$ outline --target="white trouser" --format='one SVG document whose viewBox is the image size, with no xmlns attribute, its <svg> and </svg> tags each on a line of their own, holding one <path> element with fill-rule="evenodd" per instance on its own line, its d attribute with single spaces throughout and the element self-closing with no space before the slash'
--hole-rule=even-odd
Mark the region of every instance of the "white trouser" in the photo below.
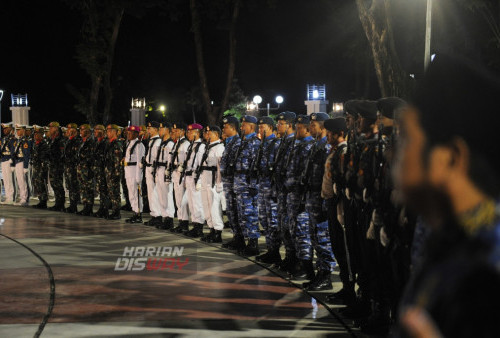
<svg viewBox="0 0 500 338">
<path fill-rule="evenodd" d="M 136 170 L 135 166 L 127 166 L 123 169 L 125 169 L 125 177 L 127 185 L 127 189 L 128 191 L 130 204 L 133 212 L 137 213 L 141 213 L 143 208 L 142 201 L 142 197 L 139 196 L 139 191 L 138 191 L 140 183 L 136 183 Z"/>
<path fill-rule="evenodd" d="M 168 217 L 167 215 L 168 201 L 168 186 L 167 182 L 164 182 L 165 168 L 166 167 L 158 167 L 156 173 L 156 190 L 157 190 L 160 209 L 160 213 L 162 217 Z"/>
<path fill-rule="evenodd" d="M 6 202 L 13 202 L 14 200 L 14 186 L 13 177 L 10 164 L 10 161 L 3 161 L 5 162 L 1 162 L 2 177 L 3 177 L 4 186 L 6 198 Z"/>
<path fill-rule="evenodd" d="M 175 216 L 174 194 L 174 190 L 173 188 L 174 186 L 172 182 L 167 182 L 168 192 L 167 201 L 168 199 L 167 206 L 167 217 L 172 218 L 172 220 Z"/>
<path fill-rule="evenodd" d="M 227 209 L 227 205 L 225 195 L 223 191 L 221 194 L 221 205 L 222 211 L 226 211 Z"/>
<path fill-rule="evenodd" d="M 197 191 L 194 182 L 194 178 L 192 175 L 185 177 L 186 187 L 186 192 L 191 220 L 194 223 L 205 224 L 205 219 L 203 211 L 203 207 L 201 199 L 201 191 Z"/>
<path fill-rule="evenodd" d="M 215 185 L 212 189 L 212 172 L 204 172 L 201 177 L 201 194 L 204 214 L 209 228 L 213 228 L 216 230 L 223 230 L 223 225 L 221 203 L 221 197 L 222 193 L 217 193 Z"/>
<path fill-rule="evenodd" d="M 189 221 L 189 213 L 187 203 L 183 203 L 183 199 L 185 194 L 184 182 L 181 184 L 179 184 L 180 173 L 177 171 L 172 172 L 172 179 L 174 186 L 175 200 L 177 208 L 177 216 L 178 220 Z"/>
<path fill-rule="evenodd" d="M 22 204 L 27 202 L 28 198 L 28 188 L 26 178 L 26 176 L 24 172 L 24 163 L 22 162 L 18 162 L 15 166 L 15 172 L 16 176 L 17 184 L 19 188 L 20 203 Z"/>
<path fill-rule="evenodd" d="M 155 182 L 154 181 L 152 171 L 153 173 L 153 168 L 151 167 L 146 167 L 146 179 L 148 199 L 149 204 L 150 214 L 153 217 L 157 217 L 161 215 L 159 200 Z"/>
</svg>

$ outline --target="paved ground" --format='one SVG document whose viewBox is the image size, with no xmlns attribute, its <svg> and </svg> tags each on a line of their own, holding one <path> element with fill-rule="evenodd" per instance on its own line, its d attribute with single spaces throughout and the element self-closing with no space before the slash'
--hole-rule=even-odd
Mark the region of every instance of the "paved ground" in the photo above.
<svg viewBox="0 0 500 338">
<path fill-rule="evenodd" d="M 278 337 L 349 336 L 358 335 L 358 331 L 353 331 L 329 309 L 322 305 L 323 293 L 316 293 L 314 298 L 267 268 L 215 245 L 211 245 L 142 225 L 129 225 L 122 220 L 112 221 L 20 207 L 1 205 L 0 211 L 0 337 L 31 337 L 41 332 L 45 337 L 130 336 L 164 337 L 177 336 Z M 140 258 L 141 252 L 137 247 L 151 248 L 150 256 L 128 265 L 132 258 Z M 162 252 L 164 247 L 183 251 L 175 253 Z M 334 273 L 335 291 L 339 288 L 338 277 Z M 135 247 L 130 255 L 123 250 Z M 224 239 L 232 236 L 226 229 Z"/>
</svg>

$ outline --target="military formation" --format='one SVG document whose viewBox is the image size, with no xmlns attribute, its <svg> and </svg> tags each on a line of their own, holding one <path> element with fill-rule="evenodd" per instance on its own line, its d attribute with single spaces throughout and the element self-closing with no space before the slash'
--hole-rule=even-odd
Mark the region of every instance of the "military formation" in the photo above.
<svg viewBox="0 0 500 338">
<path fill-rule="evenodd" d="M 404 285 L 408 276 L 411 238 L 414 221 L 394 196 L 390 166 L 394 143 L 397 136 L 396 119 L 405 102 L 397 98 L 386 98 L 378 101 L 354 100 L 345 103 L 345 116 L 332 118 L 326 112 L 300 116 L 292 112 L 282 112 L 274 118 L 245 115 L 241 119 L 231 116 L 223 118 L 222 127 L 151 121 L 146 126 L 84 125 L 51 123 L 46 127 L 33 126 L 31 135 L 27 135 L 28 127 L 3 123 L 3 137 L 1 143 L 2 167 L 5 189 L 5 204 L 12 204 L 19 195 L 19 205 L 28 206 L 28 172 L 32 172 L 33 194 L 40 202 L 32 207 L 115 220 L 121 218 L 121 209 L 134 212 L 126 223 L 148 225 L 212 243 L 217 243 L 244 256 L 256 256 L 256 260 L 289 275 L 294 280 L 304 280 L 303 287 L 312 292 L 332 289 L 331 275 L 335 267 L 339 268 L 343 289 L 328 296 L 327 302 L 347 305 L 342 314 L 350 318 L 361 318 L 361 327 L 368 332 L 383 332 L 391 324 Z M 221 235 L 225 225 L 231 228 L 232 238 L 223 244 Z M 54 192 L 55 202 L 51 208 L 47 206 L 49 185 Z M 264 236 L 266 252 L 261 252 L 258 240 Z M 94 213 L 94 202 L 99 195 L 99 208 Z M 143 212 L 149 212 L 151 217 L 143 223 Z M 122 206 L 122 191 L 127 204 Z M 226 225 L 223 220 L 224 212 L 227 217 Z"/>
</svg>

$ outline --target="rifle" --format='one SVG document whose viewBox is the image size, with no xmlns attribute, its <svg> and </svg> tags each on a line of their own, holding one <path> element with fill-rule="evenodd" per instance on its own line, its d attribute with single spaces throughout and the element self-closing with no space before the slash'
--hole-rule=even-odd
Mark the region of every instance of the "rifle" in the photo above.
<svg viewBox="0 0 500 338">
<path fill-rule="evenodd" d="M 252 163 L 251 167 L 250 168 L 249 178 L 257 178 L 260 171 L 260 163 L 262 159 L 263 154 L 263 150 L 266 137 L 266 133 L 264 131 L 262 140 L 260 145 L 255 159 Z"/>
<path fill-rule="evenodd" d="M 317 141 L 311 149 L 304 168 L 303 172 L 302 172 L 299 180 L 299 184 L 303 187 L 307 187 L 307 182 L 310 175 L 310 171 L 312 170 L 313 160 L 315 157 L 319 149 L 318 145 L 319 141 Z"/>
<path fill-rule="evenodd" d="M 172 175 L 174 164 L 175 159 L 178 157 L 178 153 L 180 145 L 182 144 L 181 140 L 178 140 L 171 155 L 170 161 L 168 167 L 169 168 L 166 168 L 164 181 L 166 182 L 170 182 L 172 178 Z"/>
<path fill-rule="evenodd" d="M 201 169 L 204 162 L 207 160 L 210 148 L 205 141 L 205 150 L 201 160 L 200 165 L 196 168 L 194 181 L 196 185 L 201 175 L 202 169 Z"/>
<path fill-rule="evenodd" d="M 269 166 L 269 170 L 271 174 L 271 181 L 272 185 L 275 185 L 277 181 L 276 165 L 281 161 L 282 154 L 283 152 L 283 148 L 284 148 L 287 135 L 285 133 L 281 138 L 280 144 L 276 152 L 275 158 L 273 163 Z"/>
<path fill-rule="evenodd" d="M 238 158 L 242 148 L 243 148 L 243 142 L 245 142 L 242 136 L 243 136 L 241 131 L 240 133 L 240 137 L 241 141 L 240 145 L 235 154 L 235 155 L 232 160 L 229 164 L 228 169 L 226 169 L 226 174 L 229 176 L 233 176 L 237 158 Z"/>
<path fill-rule="evenodd" d="M 180 174 L 179 183 L 180 185 L 185 174 L 185 169 L 187 168 L 187 164 L 190 158 L 192 151 L 194 143 L 195 142 L 192 142 L 189 147 L 188 150 L 186 157 L 182 165 L 180 165 Z"/>
</svg>

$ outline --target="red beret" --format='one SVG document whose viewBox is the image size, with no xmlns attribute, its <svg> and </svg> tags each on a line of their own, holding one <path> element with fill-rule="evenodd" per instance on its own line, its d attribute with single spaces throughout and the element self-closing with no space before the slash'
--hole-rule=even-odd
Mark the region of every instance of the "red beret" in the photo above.
<svg viewBox="0 0 500 338">
<path fill-rule="evenodd" d="M 140 127 L 136 126 L 132 126 L 134 125 L 130 126 L 126 129 L 129 131 L 140 132 Z"/>
<path fill-rule="evenodd" d="M 199 124 L 195 123 L 194 124 L 190 124 L 188 127 L 188 130 L 192 130 L 196 129 L 201 130 L 203 129 L 203 126 Z"/>
</svg>

